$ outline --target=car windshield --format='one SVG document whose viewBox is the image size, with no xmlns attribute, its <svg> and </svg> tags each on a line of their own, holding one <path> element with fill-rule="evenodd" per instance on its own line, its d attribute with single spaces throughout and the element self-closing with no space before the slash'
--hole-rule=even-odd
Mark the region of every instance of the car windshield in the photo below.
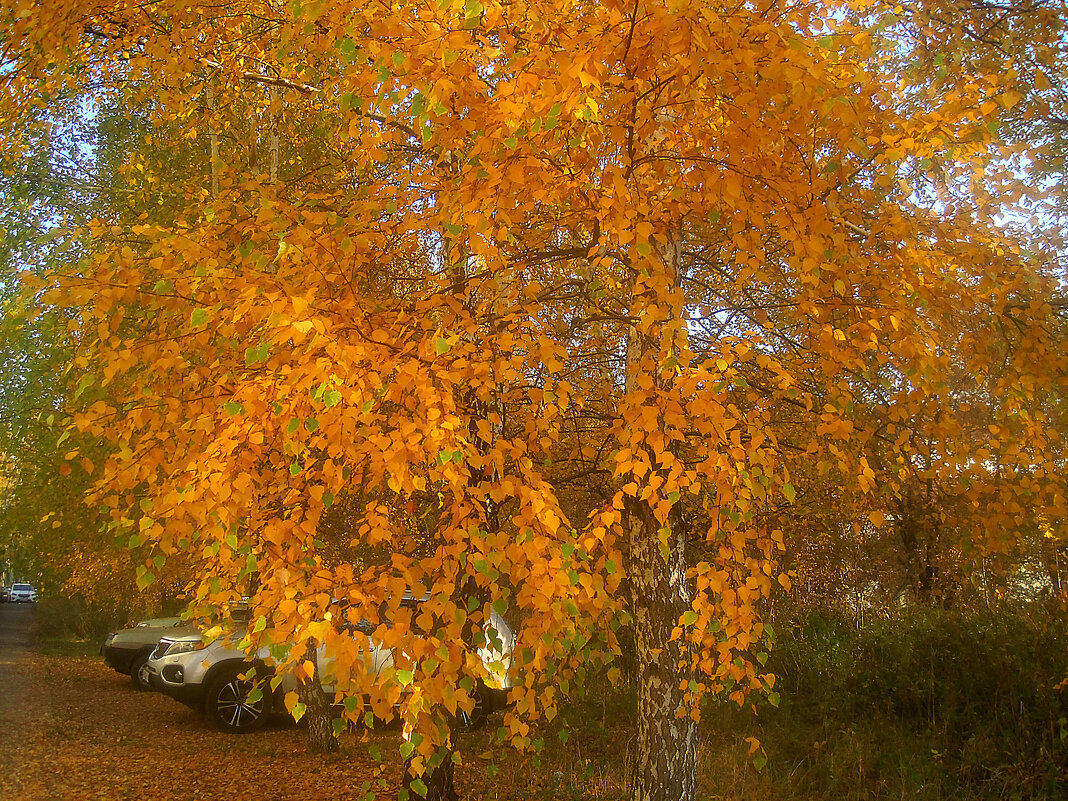
<svg viewBox="0 0 1068 801">
<path fill-rule="evenodd" d="M 28 584 L 15 584 L 12 586 L 12 590 L 17 591 L 32 591 L 32 586 Z"/>
</svg>

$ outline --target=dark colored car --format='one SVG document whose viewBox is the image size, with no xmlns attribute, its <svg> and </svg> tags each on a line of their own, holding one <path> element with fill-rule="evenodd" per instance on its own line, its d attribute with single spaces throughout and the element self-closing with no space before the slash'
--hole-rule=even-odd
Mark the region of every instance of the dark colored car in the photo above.
<svg viewBox="0 0 1068 801">
<path fill-rule="evenodd" d="M 146 662 L 159 641 L 164 635 L 179 636 L 184 633 L 196 633 L 195 629 L 180 617 L 167 617 L 144 620 L 133 627 L 108 634 L 100 650 L 107 665 L 119 672 L 130 676 L 133 684 L 137 689 L 144 690 L 150 689 L 141 679 L 140 670 Z"/>
</svg>

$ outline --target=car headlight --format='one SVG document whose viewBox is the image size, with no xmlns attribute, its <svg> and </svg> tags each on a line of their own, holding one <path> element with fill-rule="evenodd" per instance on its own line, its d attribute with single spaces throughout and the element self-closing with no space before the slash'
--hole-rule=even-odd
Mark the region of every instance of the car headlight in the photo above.
<svg viewBox="0 0 1068 801">
<path fill-rule="evenodd" d="M 170 656 L 203 649 L 205 647 L 202 641 L 176 641 L 170 643 L 163 656 Z"/>
</svg>

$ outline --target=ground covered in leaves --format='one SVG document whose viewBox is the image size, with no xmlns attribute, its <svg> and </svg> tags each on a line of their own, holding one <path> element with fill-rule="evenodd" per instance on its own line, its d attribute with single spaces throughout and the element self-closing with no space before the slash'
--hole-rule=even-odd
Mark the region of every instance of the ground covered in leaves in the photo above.
<svg viewBox="0 0 1068 801">
<path fill-rule="evenodd" d="M 110 670 L 88 647 L 57 647 L 55 643 L 33 644 L 30 640 L 32 609 L 0 605 L 4 636 L 0 652 L 0 799 L 7 801 L 50 801 L 54 799 L 165 799 L 169 801 L 234 799 L 328 801 L 396 798 L 401 772 L 398 728 L 345 734 L 339 754 L 311 757 L 304 747 L 304 731 L 279 722 L 256 734 L 236 736 L 215 731 L 203 716 L 160 694 L 135 692 L 128 678 Z M 467 736 L 464 764 L 457 771 L 457 780 L 464 799 L 564 799 L 578 796 L 620 798 L 618 777 L 591 774 L 579 749 L 571 743 L 572 756 L 565 768 L 534 766 L 530 758 L 494 745 L 493 729 Z"/>
</svg>

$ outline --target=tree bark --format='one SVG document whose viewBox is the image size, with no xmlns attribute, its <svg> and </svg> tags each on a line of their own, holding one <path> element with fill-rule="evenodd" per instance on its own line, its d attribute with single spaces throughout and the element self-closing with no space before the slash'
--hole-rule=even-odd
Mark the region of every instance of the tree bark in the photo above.
<svg viewBox="0 0 1068 801">
<path fill-rule="evenodd" d="M 630 546 L 630 569 L 637 664 L 637 748 L 632 790 L 633 801 L 692 801 L 696 796 L 697 724 L 690 716 L 683 685 L 691 672 L 683 664 L 685 657 L 680 648 L 680 640 L 670 641 L 671 633 L 681 615 L 690 607 L 691 597 L 686 581 L 685 538 L 674 525 L 669 528 L 666 559 L 661 543 L 660 529 L 646 502 L 636 501 L 628 506 L 627 524 Z"/>
<path fill-rule="evenodd" d="M 413 767 L 413 760 L 410 756 L 405 763 L 405 771 L 403 789 L 407 791 L 409 801 L 417 801 L 424 798 L 414 781 L 421 780 L 426 788 L 425 801 L 459 801 L 460 797 L 455 788 L 454 779 L 454 766 L 451 749 L 443 749 L 436 754 L 440 759 L 428 769 L 424 775 L 417 774 Z"/>
<path fill-rule="evenodd" d="M 273 85 L 269 88 L 270 108 L 269 155 L 270 165 L 270 184 L 273 186 L 277 184 L 279 159 L 280 141 L 278 131 L 278 122 L 279 110 L 275 107 L 279 90 Z"/>
<path fill-rule="evenodd" d="M 220 156 L 219 145 L 219 136 L 215 126 L 216 102 L 214 88 L 214 77 L 209 75 L 207 86 L 207 98 L 210 117 L 209 128 L 210 156 L 211 184 L 211 196 L 214 198 L 218 197 L 220 190 L 219 167 Z"/>
<path fill-rule="evenodd" d="M 310 753 L 318 754 L 336 752 L 339 746 L 333 731 L 333 723 L 332 706 L 321 685 L 316 646 L 314 640 L 309 640 L 307 646 L 308 655 L 314 667 L 313 676 L 309 678 L 301 678 L 297 691 L 301 701 L 306 706 L 305 717 L 307 724 L 307 746 Z"/>
<path fill-rule="evenodd" d="M 671 635 L 681 615 L 690 607 L 692 596 L 686 577 L 686 533 L 674 509 L 666 524 L 657 519 L 649 502 L 632 496 L 626 500 L 624 523 L 630 547 L 628 576 L 631 586 L 637 666 L 637 750 L 632 779 L 633 801 L 692 801 L 696 798 L 697 723 L 692 719 L 686 693 L 691 671 L 680 640 L 671 641 Z M 670 392 L 674 374 L 662 369 L 660 362 L 667 328 L 657 326 L 646 332 L 634 330 L 628 342 L 628 395 L 637 392 L 637 375 L 651 377 L 658 401 Z M 671 292 L 679 283 L 680 252 L 673 238 L 668 243 L 655 246 Z M 632 313 L 636 318 L 647 307 L 671 302 L 655 289 L 636 290 Z M 648 463 L 655 466 L 660 459 L 650 450 Z M 670 323 L 675 317 L 671 314 L 663 323 Z"/>
</svg>

